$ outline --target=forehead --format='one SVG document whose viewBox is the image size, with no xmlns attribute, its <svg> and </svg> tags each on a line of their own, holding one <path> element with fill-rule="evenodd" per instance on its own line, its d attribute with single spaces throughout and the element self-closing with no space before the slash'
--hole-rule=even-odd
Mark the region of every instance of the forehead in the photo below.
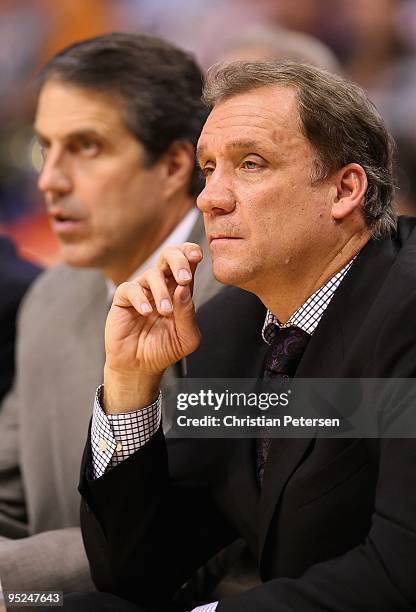
<svg viewBox="0 0 416 612">
<path fill-rule="evenodd" d="M 68 84 L 58 80 L 50 80 L 45 83 L 40 92 L 36 112 L 35 127 L 40 133 L 50 136 L 63 136 L 75 132 L 93 130 L 104 133 L 110 133 L 115 130 L 127 130 L 123 121 L 123 107 L 120 100 L 113 96 L 97 91 Z"/>
<path fill-rule="evenodd" d="M 261 143 L 265 146 L 275 146 L 276 144 L 297 139 L 306 140 L 302 132 L 297 102 L 297 94 L 293 87 L 267 86 L 233 96 L 217 104 L 210 114 L 204 126 L 197 146 L 201 155 L 211 147 L 227 147 L 234 148 L 243 143 Z"/>
</svg>

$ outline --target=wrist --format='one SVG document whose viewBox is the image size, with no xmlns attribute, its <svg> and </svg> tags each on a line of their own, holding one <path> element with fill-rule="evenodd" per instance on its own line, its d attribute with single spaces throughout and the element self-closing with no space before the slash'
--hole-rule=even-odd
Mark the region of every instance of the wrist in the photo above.
<svg viewBox="0 0 416 612">
<path fill-rule="evenodd" d="M 114 414 L 135 411 L 146 407 L 154 402 L 158 396 L 160 385 L 161 375 L 145 375 L 134 372 L 119 371 L 112 368 L 106 364 L 104 368 L 104 381 L 103 408 L 106 414 Z"/>
</svg>

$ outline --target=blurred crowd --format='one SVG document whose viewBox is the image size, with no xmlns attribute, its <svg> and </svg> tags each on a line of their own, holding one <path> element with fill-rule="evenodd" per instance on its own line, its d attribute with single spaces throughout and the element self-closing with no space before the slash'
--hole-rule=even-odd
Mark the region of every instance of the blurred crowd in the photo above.
<svg viewBox="0 0 416 612">
<path fill-rule="evenodd" d="M 291 56 L 296 59 L 297 50 L 308 47 L 307 55 L 316 54 L 316 63 L 345 74 L 365 87 L 386 121 L 398 144 L 396 176 L 399 188 L 396 202 L 401 213 L 416 213 L 416 0 L 361 0 L 354 2 L 343 0 L 300 0 L 295 3 L 290 0 L 212 0 L 208 3 L 196 0 L 62 0 L 58 3 L 50 0 L 0 0 L 0 77 L 3 95 L 0 111 L 0 228 L 15 239 L 24 255 L 47 266 L 57 260 L 57 244 L 48 227 L 41 199 L 36 188 L 36 178 L 41 162 L 40 153 L 32 132 L 35 78 L 40 66 L 58 50 L 71 42 L 109 31 L 120 30 L 148 32 L 161 36 L 193 52 L 204 69 L 223 59 Z"/>
</svg>

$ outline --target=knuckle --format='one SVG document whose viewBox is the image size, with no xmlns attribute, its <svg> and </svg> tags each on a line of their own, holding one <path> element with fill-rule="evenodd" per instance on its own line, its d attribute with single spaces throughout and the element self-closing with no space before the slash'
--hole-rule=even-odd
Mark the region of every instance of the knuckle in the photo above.
<svg viewBox="0 0 416 612">
<path fill-rule="evenodd" d="M 193 353 L 199 346 L 201 341 L 201 335 L 198 329 L 198 332 L 194 334 L 193 338 L 191 340 L 190 347 Z"/>
<path fill-rule="evenodd" d="M 162 263 L 169 259 L 173 255 L 178 251 L 178 247 L 172 246 L 166 246 L 162 251 L 159 257 L 158 261 Z"/>
<path fill-rule="evenodd" d="M 115 292 L 115 294 L 120 295 L 126 294 L 128 292 L 131 283 L 127 282 L 122 282 L 117 288 Z"/>
<path fill-rule="evenodd" d="M 149 271 L 147 270 L 144 272 L 139 276 L 135 278 L 132 282 L 137 286 L 142 286 L 146 284 L 147 282 L 147 276 Z"/>
<path fill-rule="evenodd" d="M 150 268 L 146 273 L 146 277 L 149 283 L 154 283 L 160 281 L 160 280 L 163 276 L 163 274 L 159 269 L 155 268 Z"/>
</svg>

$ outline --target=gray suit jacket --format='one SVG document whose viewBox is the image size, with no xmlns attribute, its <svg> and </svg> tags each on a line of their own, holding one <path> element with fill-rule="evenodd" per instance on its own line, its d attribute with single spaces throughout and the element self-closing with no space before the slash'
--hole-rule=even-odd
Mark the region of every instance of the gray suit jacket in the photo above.
<svg viewBox="0 0 416 612">
<path fill-rule="evenodd" d="M 30 291 L 22 308 L 19 321 L 17 355 L 17 374 L 13 390 L 5 399 L 0 415 L 0 577 L 5 589 L 50 589 L 81 590 L 92 586 L 79 530 L 79 496 L 77 489 L 81 457 L 87 433 L 95 389 L 101 383 L 104 360 L 103 330 L 109 306 L 105 281 L 99 270 L 74 269 L 62 264 L 42 274 Z M 197 271 L 194 294 L 197 306 L 213 296 L 221 286 L 213 278 L 201 218 L 189 236 L 190 241 L 201 244 L 206 256 Z"/>
</svg>

